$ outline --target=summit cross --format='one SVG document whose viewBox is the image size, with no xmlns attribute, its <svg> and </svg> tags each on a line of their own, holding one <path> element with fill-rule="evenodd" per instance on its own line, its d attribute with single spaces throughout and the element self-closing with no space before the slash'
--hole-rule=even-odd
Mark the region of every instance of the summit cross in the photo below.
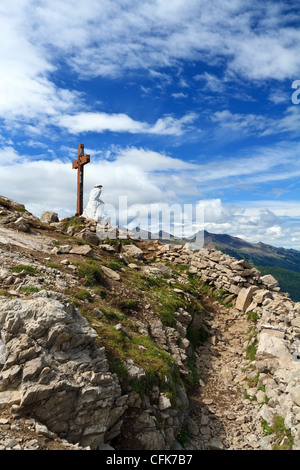
<svg viewBox="0 0 300 470">
<path fill-rule="evenodd" d="M 72 162 L 72 167 L 73 169 L 77 169 L 77 209 L 76 216 L 78 216 L 82 215 L 83 211 L 83 183 L 84 169 L 84 165 L 90 162 L 90 155 L 88 155 L 84 154 L 84 144 L 79 144 L 78 149 L 78 158 Z"/>
</svg>

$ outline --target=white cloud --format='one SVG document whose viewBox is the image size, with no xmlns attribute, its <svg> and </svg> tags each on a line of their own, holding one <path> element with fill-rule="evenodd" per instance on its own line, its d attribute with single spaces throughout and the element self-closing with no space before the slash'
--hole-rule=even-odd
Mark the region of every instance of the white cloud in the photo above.
<svg viewBox="0 0 300 470">
<path fill-rule="evenodd" d="M 130 147 L 131 148 L 121 149 L 117 155 L 116 162 L 119 163 L 126 162 L 126 163 L 140 168 L 144 171 L 157 171 L 161 172 L 169 170 L 170 171 L 197 170 L 200 166 L 177 158 L 174 158 L 164 154 L 140 148 Z"/>
<path fill-rule="evenodd" d="M 252 135 L 263 136 L 281 133 L 298 133 L 300 126 L 300 112 L 297 106 L 290 106 L 285 110 L 283 118 L 273 118 L 268 115 L 259 115 L 251 113 L 245 114 L 237 113 L 233 113 L 229 110 L 217 111 L 211 117 L 211 121 L 218 124 L 221 128 L 246 135 Z"/>
<path fill-rule="evenodd" d="M 62 115 L 59 120 L 59 125 L 67 129 L 71 133 L 77 134 L 84 132 L 103 132 L 109 130 L 113 132 L 125 132 L 134 133 L 143 132 L 146 127 L 145 123 L 141 122 L 135 121 L 128 116 L 124 114 L 92 113 L 93 112 L 87 113 L 83 112 L 75 115 Z"/>
<path fill-rule="evenodd" d="M 172 95 L 170 96 L 172 96 L 176 99 L 187 98 L 188 96 L 188 95 L 182 92 L 177 92 L 179 93 L 172 93 Z"/>
<path fill-rule="evenodd" d="M 15 149 L 11 146 L 4 146 L 0 151 L 0 164 L 3 165 L 12 165 L 20 161 L 22 157 L 21 157 Z"/>
<path fill-rule="evenodd" d="M 200 187 L 207 189 L 226 188 L 244 186 L 274 181 L 286 180 L 295 178 L 299 175 L 300 169 L 300 164 L 298 156 L 300 151 L 300 147 L 297 143 L 289 142 L 282 142 L 276 145 L 264 148 L 256 147 L 252 148 L 241 154 L 225 158 L 216 158 L 210 162 L 198 165 L 198 171 L 194 176 Z"/>
<path fill-rule="evenodd" d="M 51 81 L 50 76 L 55 70 L 57 66 L 39 45 L 38 37 L 33 40 L 31 36 L 35 27 L 34 2 L 23 2 L 17 1 L 12 3 L 5 0 L 0 4 L 0 12 L 2 20 L 1 32 L 3 39 L 0 44 L 0 52 L 2 72 L 0 79 L 0 116 L 8 121 L 18 118 L 26 118 L 27 122 L 42 116 L 52 116 L 62 112 L 70 111 L 75 100 L 79 100 L 79 93 L 58 87 Z"/>
<path fill-rule="evenodd" d="M 126 76 L 130 71 L 146 72 L 157 84 L 169 84 L 175 80 L 167 71 L 161 72 L 162 67 L 176 67 L 180 70 L 182 60 L 205 60 L 212 65 L 221 61 L 231 78 L 236 76 L 259 80 L 295 78 L 300 66 L 299 48 L 300 40 L 299 29 L 285 21 L 283 13 L 291 20 L 291 14 L 287 15 L 287 5 L 279 3 L 276 7 L 270 1 L 263 5 L 257 0 L 253 2 L 235 1 L 176 0 L 169 4 L 161 0 L 123 2 L 119 0 L 108 2 L 70 0 L 66 2 L 55 0 L 50 3 L 41 0 L 13 1 L 3 0 L 0 5 L 3 40 L 0 45 L 0 52 L 2 71 L 0 82 L 0 116 L 10 129 L 24 128 L 31 135 L 43 133 L 48 124 L 59 123 L 72 133 L 93 130 L 100 132 L 107 130 L 136 133 L 142 132 L 172 135 L 182 135 L 186 127 L 194 121 L 192 112 L 178 119 L 172 116 L 163 116 L 153 124 L 137 121 L 125 114 L 93 113 L 87 105 L 88 112 L 75 114 L 80 104 L 84 104 L 84 95 L 64 83 L 55 81 L 60 71 L 74 72 L 76 79 L 87 79 L 99 76 L 110 77 Z M 215 122 L 232 129 L 260 133 L 297 131 L 299 124 L 299 113 L 291 107 L 279 122 L 254 115 L 230 115 L 226 110 L 214 116 Z M 212 73 L 205 72 L 200 76 L 212 91 L 223 91 L 223 83 Z M 174 98 L 185 97 L 184 93 L 173 93 Z M 187 85 L 181 77 L 181 86 Z"/>
<path fill-rule="evenodd" d="M 172 116 L 166 116 L 157 120 L 157 121 L 149 130 L 149 132 L 154 134 L 169 135 L 182 135 L 187 128 L 196 120 L 197 116 L 195 113 L 188 113 L 181 118 L 175 118 Z"/>
<path fill-rule="evenodd" d="M 164 135 L 180 135 L 184 133 L 189 124 L 190 124 L 198 117 L 193 113 L 189 113 L 178 119 L 172 116 L 166 116 L 157 120 L 155 124 L 151 125 L 145 122 L 136 121 L 125 114 L 118 114 L 96 113 L 91 112 L 87 113 L 79 113 L 75 115 L 63 115 L 57 121 L 60 126 L 67 129 L 70 133 L 77 134 L 83 132 L 99 132 L 99 133 L 107 131 L 117 132 L 140 133 Z"/>
<path fill-rule="evenodd" d="M 211 2 L 195 0 L 173 1 L 169 4 L 161 0 L 123 2 L 119 0 L 108 2 L 70 0 L 66 2 L 55 0 L 50 3 L 41 0 L 15 1 L 2 0 L 0 7 L 3 38 L 0 50 L 4 73 L 1 78 L 3 89 L 7 97 L 4 107 L 15 106 L 18 101 L 24 109 L 31 99 L 48 103 L 50 114 L 54 110 L 50 103 L 67 108 L 73 103 L 73 96 L 64 96 L 67 91 L 53 86 L 50 76 L 60 66 L 58 60 L 62 58 L 82 78 L 101 76 L 119 76 L 130 70 L 148 70 L 152 77 L 161 80 L 171 80 L 167 73 L 162 73 L 157 69 L 178 64 L 178 60 L 208 60 L 212 64 L 222 57 L 226 59 L 229 71 L 253 79 L 275 79 L 294 78 L 298 73 L 300 62 L 298 51 L 300 42 L 299 29 L 283 20 L 291 18 L 287 11 L 287 5 L 280 2 L 274 7 L 270 1 L 263 5 L 257 0 L 246 2 L 239 0 L 233 2 L 217 0 Z M 210 87 L 221 86 L 214 81 L 213 75 L 207 74 L 206 79 Z M 12 92 L 13 88 L 18 92 L 16 97 Z M 18 100 L 19 95 L 24 101 Z"/>
<path fill-rule="evenodd" d="M 207 72 L 205 72 L 201 74 L 197 74 L 194 78 L 196 81 L 200 81 L 204 82 L 204 89 L 210 90 L 211 92 L 216 93 L 223 93 L 225 89 L 225 86 L 223 81 L 218 77 L 214 75 Z"/>
<path fill-rule="evenodd" d="M 238 205 L 226 204 L 220 199 L 204 199 L 205 214 L 204 221 L 204 227 L 207 231 L 212 233 L 227 234 L 238 237 L 250 242 L 257 243 L 261 241 L 268 244 L 299 249 L 300 245 L 300 214 L 299 205 L 294 201 L 284 204 L 279 203 L 277 204 L 273 201 L 254 201 L 250 204 L 246 202 Z M 268 209 L 271 205 L 272 210 Z"/>
</svg>

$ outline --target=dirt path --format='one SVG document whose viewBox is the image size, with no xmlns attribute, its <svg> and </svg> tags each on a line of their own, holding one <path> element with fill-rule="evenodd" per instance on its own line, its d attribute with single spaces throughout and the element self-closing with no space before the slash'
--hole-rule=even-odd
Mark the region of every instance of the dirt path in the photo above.
<svg viewBox="0 0 300 470">
<path fill-rule="evenodd" d="M 229 310 L 217 302 L 205 299 L 204 304 L 206 312 L 204 324 L 210 334 L 208 340 L 198 347 L 196 353 L 198 374 L 200 379 L 198 385 L 190 392 L 191 418 L 199 426 L 199 434 L 194 436 L 189 445 L 189 449 L 213 450 L 217 449 L 232 450 L 253 450 L 261 448 L 259 442 L 263 435 L 260 419 L 257 414 L 259 408 L 257 402 L 245 397 L 244 390 L 250 388 L 245 379 L 251 377 L 254 373 L 251 368 L 250 362 L 245 358 L 244 345 L 249 326 L 246 316 L 233 309 Z"/>
</svg>

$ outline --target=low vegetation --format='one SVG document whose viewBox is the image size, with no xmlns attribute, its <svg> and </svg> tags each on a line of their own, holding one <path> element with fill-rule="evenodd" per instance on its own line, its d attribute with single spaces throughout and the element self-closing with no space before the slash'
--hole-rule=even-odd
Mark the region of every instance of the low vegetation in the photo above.
<svg viewBox="0 0 300 470">
<path fill-rule="evenodd" d="M 35 267 L 28 265 L 18 265 L 12 268 L 12 272 L 18 273 L 22 273 L 20 272 L 24 271 L 29 274 L 33 275 L 36 274 L 37 270 Z"/>
<path fill-rule="evenodd" d="M 80 277 L 84 278 L 85 284 L 85 286 L 90 286 L 88 287 L 103 285 L 105 284 L 105 278 L 103 274 L 101 269 L 101 265 L 96 261 L 92 259 L 90 259 L 87 261 L 79 264 L 78 267 L 78 273 Z"/>
<path fill-rule="evenodd" d="M 154 385 L 158 385 L 160 389 L 166 392 L 176 406 L 176 393 L 174 387 L 174 376 L 180 381 L 178 366 L 172 357 L 161 348 L 147 335 L 140 334 L 137 330 L 136 326 L 130 321 L 124 313 L 116 309 L 104 307 L 100 304 L 98 310 L 98 320 L 93 314 L 89 314 L 89 319 L 93 327 L 98 332 L 98 337 L 97 342 L 106 348 L 108 358 L 113 372 L 117 373 L 122 385 L 122 389 L 126 394 L 126 389 L 130 386 L 142 395 L 151 389 Z M 134 364 L 146 373 L 139 381 L 134 380 L 130 382 L 125 362 L 131 359 Z M 117 329 L 116 326 L 120 321 L 128 335 L 121 329 Z"/>
<path fill-rule="evenodd" d="M 272 450 L 292 450 L 294 444 L 294 440 L 290 429 L 287 429 L 284 422 L 284 418 L 282 416 L 276 415 L 273 420 L 273 423 L 269 426 L 263 418 L 261 422 L 265 435 L 272 435 L 273 439 L 273 445 Z"/>
<path fill-rule="evenodd" d="M 21 287 L 21 292 L 28 292 L 30 293 L 37 292 L 41 289 L 39 287 L 35 286 L 27 285 L 29 286 L 25 286 Z"/>
</svg>

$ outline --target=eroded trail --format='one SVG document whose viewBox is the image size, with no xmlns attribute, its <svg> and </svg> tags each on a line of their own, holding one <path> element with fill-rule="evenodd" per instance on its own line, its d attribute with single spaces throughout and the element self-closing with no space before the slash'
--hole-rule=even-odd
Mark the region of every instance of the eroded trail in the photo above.
<svg viewBox="0 0 300 470">
<path fill-rule="evenodd" d="M 249 328 L 249 324 L 245 315 L 234 309 L 229 310 L 222 305 L 207 298 L 204 302 L 206 312 L 204 324 L 209 334 L 208 339 L 197 348 L 196 354 L 199 383 L 190 394 L 191 418 L 199 426 L 199 435 L 194 435 L 189 445 L 189 449 L 213 450 L 217 449 L 230 450 L 252 450 L 259 449 L 259 442 L 263 435 L 260 418 L 257 414 L 258 410 L 258 403 L 245 397 L 244 391 L 249 389 L 249 380 L 255 373 L 251 368 L 251 362 L 246 359 L 244 345 Z"/>
</svg>

